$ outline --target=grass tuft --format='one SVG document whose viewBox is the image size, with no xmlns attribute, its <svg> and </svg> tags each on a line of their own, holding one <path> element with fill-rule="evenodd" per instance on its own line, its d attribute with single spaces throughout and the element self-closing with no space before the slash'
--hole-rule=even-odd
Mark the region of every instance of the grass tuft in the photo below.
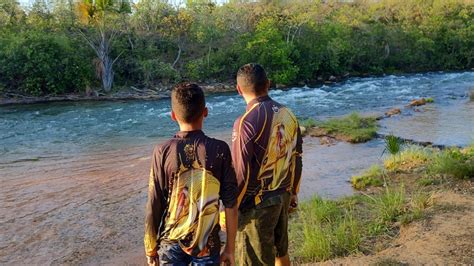
<svg viewBox="0 0 474 266">
<path fill-rule="evenodd" d="M 306 118 L 308 119 L 304 119 L 299 121 L 299 125 L 306 128 L 307 129 L 311 128 L 316 126 L 317 122 L 312 118 Z"/>
<path fill-rule="evenodd" d="M 323 261 L 334 257 L 347 255 L 356 252 L 362 239 L 361 237 L 360 226 L 357 221 L 348 205 L 340 204 L 336 201 L 326 200 L 316 197 L 309 201 L 302 204 L 300 210 L 297 214 L 298 216 L 290 225 L 290 239 L 294 240 L 294 254 L 305 261 Z"/>
<path fill-rule="evenodd" d="M 327 132 L 327 134 L 332 135 L 340 139 L 346 140 L 352 143 L 356 143 L 365 142 L 375 137 L 378 126 L 375 118 L 371 117 L 361 117 L 358 113 L 353 113 L 348 116 L 338 119 L 330 119 L 326 121 L 317 123 L 317 126 Z"/>
<path fill-rule="evenodd" d="M 429 167 L 429 173 L 435 174 L 448 175 L 460 179 L 468 179 L 474 177 L 474 150 L 471 146 L 467 148 L 462 150 L 457 148 L 453 148 L 444 150 L 438 153 L 434 158 L 432 162 Z"/>
<path fill-rule="evenodd" d="M 425 99 L 426 101 L 426 103 L 433 103 L 434 101 L 435 100 L 431 97 Z"/>
<path fill-rule="evenodd" d="M 417 146 L 411 146 L 397 154 L 389 156 L 384 162 L 384 165 L 387 170 L 397 172 L 403 171 L 407 171 L 421 167 L 427 164 L 432 161 L 433 157 L 432 151 L 426 148 L 422 148 Z"/>
<path fill-rule="evenodd" d="M 402 144 L 401 140 L 397 137 L 392 134 L 389 135 L 384 138 L 385 146 L 384 153 L 385 151 L 389 152 L 392 155 L 398 154 L 400 152 Z"/>
<path fill-rule="evenodd" d="M 364 189 L 368 186 L 382 186 L 383 184 L 383 170 L 380 166 L 376 165 L 373 165 L 368 169 L 358 176 L 353 176 L 351 179 L 352 186 L 356 189 Z"/>
</svg>

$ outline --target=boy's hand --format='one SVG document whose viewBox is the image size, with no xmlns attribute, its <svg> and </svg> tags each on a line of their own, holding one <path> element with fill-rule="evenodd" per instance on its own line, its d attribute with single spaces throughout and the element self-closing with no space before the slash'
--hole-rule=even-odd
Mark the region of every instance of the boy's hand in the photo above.
<svg viewBox="0 0 474 266">
<path fill-rule="evenodd" d="M 222 254 L 221 253 L 220 260 L 220 265 L 222 265 L 227 266 L 227 265 L 231 266 L 235 266 L 235 257 L 234 252 L 229 252 L 226 248 Z"/>
<path fill-rule="evenodd" d="M 159 263 L 158 256 L 147 256 L 147 262 L 148 266 L 159 266 Z"/>
<path fill-rule="evenodd" d="M 296 195 L 291 195 L 290 202 L 289 212 L 291 213 L 291 212 L 295 211 L 298 206 L 298 196 Z"/>
</svg>

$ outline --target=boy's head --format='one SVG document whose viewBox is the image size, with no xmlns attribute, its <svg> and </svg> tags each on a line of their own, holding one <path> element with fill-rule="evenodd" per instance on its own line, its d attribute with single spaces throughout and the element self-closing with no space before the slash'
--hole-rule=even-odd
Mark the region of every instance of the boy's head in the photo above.
<svg viewBox="0 0 474 266">
<path fill-rule="evenodd" d="M 202 90 L 197 84 L 185 82 L 177 85 L 172 89 L 171 96 L 172 118 L 177 121 L 183 123 L 191 124 L 195 122 L 199 122 L 199 120 L 207 115 L 207 109 L 205 106 L 205 99 L 204 94 Z"/>
<path fill-rule="evenodd" d="M 240 67 L 237 73 L 237 84 L 239 93 L 258 96 L 262 96 L 267 94 L 270 86 L 270 82 L 268 79 L 265 71 L 261 65 L 254 63 L 250 63 Z"/>
</svg>

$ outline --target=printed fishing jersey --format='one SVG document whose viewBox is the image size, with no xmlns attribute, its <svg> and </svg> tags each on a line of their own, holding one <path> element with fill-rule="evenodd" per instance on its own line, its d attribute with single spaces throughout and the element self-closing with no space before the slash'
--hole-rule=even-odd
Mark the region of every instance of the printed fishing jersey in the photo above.
<svg viewBox="0 0 474 266">
<path fill-rule="evenodd" d="M 178 242 L 183 251 L 192 256 L 201 257 L 219 253 L 220 249 L 219 230 L 219 199 L 228 208 L 233 207 L 237 200 L 237 184 L 231 158 L 230 149 L 225 142 L 207 137 L 201 130 L 186 132 L 178 132 L 174 138 L 155 148 L 152 159 L 145 219 L 145 249 L 148 256 L 156 255 L 160 241 L 171 242 Z"/>
<path fill-rule="evenodd" d="M 297 195 L 301 178 L 302 164 L 302 139 L 300 129 L 296 117 L 288 108 L 274 101 L 267 95 L 253 100 L 247 106 L 246 113 L 237 119 L 234 125 L 232 140 L 232 155 L 240 193 L 238 200 L 241 210 L 252 208 L 266 199 L 286 191 Z"/>
</svg>

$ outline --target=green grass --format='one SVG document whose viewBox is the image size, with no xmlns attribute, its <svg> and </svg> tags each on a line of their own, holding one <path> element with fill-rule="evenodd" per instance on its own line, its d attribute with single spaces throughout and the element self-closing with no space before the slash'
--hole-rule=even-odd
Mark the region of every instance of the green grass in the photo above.
<svg viewBox="0 0 474 266">
<path fill-rule="evenodd" d="M 435 100 L 431 97 L 425 99 L 426 101 L 426 103 L 433 103 L 434 101 Z"/>
<path fill-rule="evenodd" d="M 300 205 L 300 209 L 292 218 L 289 224 L 290 253 L 296 263 L 323 261 L 334 258 L 364 251 L 369 253 L 374 251 L 374 237 L 386 235 L 394 235 L 395 222 L 408 223 L 423 216 L 424 211 L 430 206 L 432 197 L 425 194 L 415 195 L 410 198 L 406 197 L 404 185 L 396 188 L 387 188 L 381 193 L 374 195 L 358 195 L 337 200 L 326 200 L 316 197 Z"/>
<path fill-rule="evenodd" d="M 334 257 L 347 255 L 358 251 L 359 245 L 362 240 L 361 232 L 360 231 L 361 227 L 349 206 L 345 204 L 340 204 L 336 201 L 326 200 L 316 197 L 309 201 L 302 204 L 295 220 L 290 223 L 290 242 L 295 251 L 292 254 L 304 261 L 323 261 Z"/>
<path fill-rule="evenodd" d="M 454 177 L 460 179 L 468 179 L 474 177 L 474 146 L 471 146 L 467 148 L 462 150 L 457 148 L 448 149 L 441 151 L 435 155 L 433 161 L 428 167 L 429 171 L 428 172 L 432 174 L 446 175 Z"/>
<path fill-rule="evenodd" d="M 440 179 L 438 179 L 430 177 L 422 177 L 417 180 L 417 184 L 421 186 L 422 186 L 438 185 L 442 183 Z"/>
<path fill-rule="evenodd" d="M 397 137 L 392 134 L 389 135 L 384 138 L 384 144 L 385 148 L 384 149 L 384 154 L 386 151 L 388 152 L 392 155 L 394 155 L 400 152 L 402 144 L 401 140 Z"/>
<path fill-rule="evenodd" d="M 430 163 L 433 159 L 433 153 L 431 149 L 419 147 L 420 146 L 411 146 L 397 154 L 391 155 L 384 160 L 384 165 L 387 170 L 396 172 L 403 171 L 408 171 L 419 167 L 423 167 Z"/>
<path fill-rule="evenodd" d="M 353 143 L 358 143 L 367 141 L 375 137 L 378 126 L 375 118 L 371 117 L 361 117 L 358 113 L 353 113 L 348 116 L 342 118 L 336 119 L 330 119 L 326 121 L 317 123 L 317 127 L 324 129 L 328 134 L 333 135 L 338 135 L 343 138 L 343 139 Z"/>
<path fill-rule="evenodd" d="M 369 186 L 379 186 L 383 185 L 383 170 L 380 166 L 376 165 L 374 165 L 368 169 L 358 176 L 353 176 L 351 179 L 352 186 L 356 189 L 364 189 Z"/>
<path fill-rule="evenodd" d="M 308 119 L 303 119 L 299 121 L 299 125 L 305 127 L 307 129 L 311 128 L 315 126 L 316 126 L 317 123 L 315 119 L 311 118 L 306 118 Z"/>
</svg>

